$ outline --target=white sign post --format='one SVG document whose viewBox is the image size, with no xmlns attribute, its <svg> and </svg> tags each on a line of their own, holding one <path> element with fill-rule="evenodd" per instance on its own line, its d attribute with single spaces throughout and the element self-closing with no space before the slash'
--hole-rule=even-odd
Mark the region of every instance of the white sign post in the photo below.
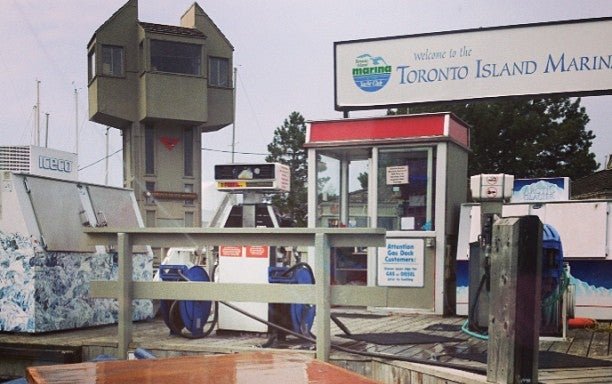
<svg viewBox="0 0 612 384">
<path fill-rule="evenodd" d="M 424 239 L 387 239 L 387 243 L 385 247 L 378 248 L 378 286 L 424 287 Z"/>
</svg>

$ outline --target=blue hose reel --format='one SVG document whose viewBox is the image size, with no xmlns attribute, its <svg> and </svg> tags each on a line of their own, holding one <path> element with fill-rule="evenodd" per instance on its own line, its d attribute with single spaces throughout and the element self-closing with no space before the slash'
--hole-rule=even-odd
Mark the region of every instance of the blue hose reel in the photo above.
<svg viewBox="0 0 612 384">
<path fill-rule="evenodd" d="M 270 305 L 270 317 L 272 321 L 304 336 L 310 336 L 310 331 L 314 322 L 315 312 L 315 306 L 307 304 L 294 304 L 274 304 Z M 305 263 L 299 263 L 289 268 L 287 267 L 269 267 L 269 283 L 292 284 L 314 284 L 314 275 L 309 265 Z"/>
<path fill-rule="evenodd" d="M 170 330 L 171 334 L 189 338 L 200 338 L 205 337 L 213 330 L 216 323 L 217 312 L 215 303 L 214 317 L 210 326 L 205 331 L 205 327 L 211 314 L 212 301 L 176 300 L 161 300 L 160 309 L 165 323 Z M 299 304 L 293 304 L 270 304 L 269 309 L 271 321 L 289 330 L 304 336 L 309 336 L 315 318 L 315 305 Z M 285 267 L 269 267 L 269 282 L 285 284 L 314 284 L 314 275 L 307 263 L 299 263 L 289 268 Z M 209 282 L 210 278 L 205 269 L 199 266 L 190 267 L 183 265 L 160 265 L 160 276 L 163 281 L 184 281 Z M 274 333 L 275 340 L 279 336 L 284 339 L 285 333 Z"/>
<path fill-rule="evenodd" d="M 569 277 L 564 265 L 562 244 L 560 236 L 556 229 L 548 224 L 544 224 L 542 234 L 542 259 L 541 282 L 541 317 L 540 334 L 547 336 L 558 336 L 562 330 L 562 304 L 563 294 L 569 283 Z M 478 243 L 472 243 L 470 249 L 470 278 L 469 311 L 468 315 L 469 331 L 484 333 L 488 327 L 489 293 L 488 284 L 490 276 L 486 264 L 483 260 Z"/>
<path fill-rule="evenodd" d="M 564 268 L 562 242 L 559 234 L 553 226 L 544 223 L 543 230 L 542 278 L 541 292 L 542 304 L 542 311 L 540 333 L 541 335 L 554 336 L 561 334 L 563 325 L 562 320 L 562 301 L 563 295 L 569 283 L 569 278 Z"/>
<path fill-rule="evenodd" d="M 203 330 L 211 313 L 212 301 L 174 300 L 162 300 L 160 308 L 164 321 L 171 331 L 171 334 L 197 338 L 203 337 L 208 334 Z M 160 276 L 163 281 L 184 281 L 209 282 L 210 278 L 205 269 L 199 266 L 188 267 L 184 265 L 160 265 Z M 190 334 L 184 335 L 183 329 L 187 330 Z"/>
</svg>

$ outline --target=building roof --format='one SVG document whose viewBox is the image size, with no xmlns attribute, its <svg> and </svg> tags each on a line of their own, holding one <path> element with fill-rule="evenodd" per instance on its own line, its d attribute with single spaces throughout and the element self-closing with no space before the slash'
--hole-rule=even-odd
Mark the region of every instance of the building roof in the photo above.
<svg viewBox="0 0 612 384">
<path fill-rule="evenodd" d="M 193 2 L 193 6 L 198 14 L 205 17 L 214 30 L 218 33 L 221 38 L 225 40 L 226 43 L 230 46 L 233 51 L 235 49 L 234 48 L 230 41 L 216 24 L 206 13 L 200 6 L 197 2 Z M 189 12 L 189 8 L 185 13 Z"/>
<path fill-rule="evenodd" d="M 206 38 L 205 34 L 199 30 L 194 28 L 190 28 L 168 25 L 157 24 L 144 22 L 139 22 L 139 25 L 147 32 L 151 33 L 164 34 L 176 36 L 183 36 L 199 38 Z"/>
<path fill-rule="evenodd" d="M 612 169 L 605 169 L 591 175 L 575 180 L 572 184 L 572 198 L 608 198 L 612 197 Z"/>
</svg>

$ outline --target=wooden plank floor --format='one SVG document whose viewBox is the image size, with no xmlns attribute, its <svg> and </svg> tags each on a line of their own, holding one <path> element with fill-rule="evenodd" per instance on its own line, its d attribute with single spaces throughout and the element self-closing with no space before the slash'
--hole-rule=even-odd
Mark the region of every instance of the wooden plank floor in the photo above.
<svg viewBox="0 0 612 384">
<path fill-rule="evenodd" d="M 372 313 L 363 311 L 336 308 L 332 310 L 353 334 L 383 332 L 419 332 L 462 339 L 456 342 L 404 345 L 378 345 L 340 337 L 344 333 L 332 322 L 332 343 L 355 350 L 383 354 L 402 359 L 422 359 L 426 361 L 437 361 L 486 370 L 486 364 L 457 358 L 459 353 L 477 353 L 486 351 L 487 341 L 469 337 L 460 331 L 449 332 L 427 331 L 427 327 L 434 324 L 461 325 L 466 319 L 459 317 L 444 317 L 433 315 L 386 313 Z M 260 350 L 268 335 L 247 333 L 218 334 L 214 333 L 207 338 L 192 340 L 170 335 L 161 318 L 149 321 L 135 323 L 132 348 L 143 347 L 160 357 L 199 354 L 230 353 Z M 90 359 L 100 354 L 114 354 L 116 346 L 117 326 L 113 325 L 86 329 L 33 335 L 23 334 L 0 333 L 0 344 L 34 348 L 48 346 L 82 347 L 84 359 Z M 597 329 L 586 329 L 570 330 L 567 340 L 544 341 L 540 342 L 540 350 L 566 353 L 573 355 L 611 361 L 611 322 L 600 322 Z M 553 384 L 572 383 L 612 383 L 612 367 L 592 368 L 540 370 L 540 382 Z M 313 344 L 289 337 L 286 342 L 279 342 L 273 350 L 289 349 L 315 356 Z M 354 365 L 351 361 L 367 360 L 365 358 L 333 350 L 331 358 L 334 363 L 350 368 Z"/>
</svg>

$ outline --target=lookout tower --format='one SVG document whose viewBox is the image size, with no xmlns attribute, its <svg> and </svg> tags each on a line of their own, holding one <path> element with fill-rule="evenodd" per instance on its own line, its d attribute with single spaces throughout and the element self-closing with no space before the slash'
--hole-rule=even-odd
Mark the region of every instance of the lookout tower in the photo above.
<svg viewBox="0 0 612 384">
<path fill-rule="evenodd" d="M 179 26 L 154 24 L 138 21 L 138 0 L 130 0 L 96 30 L 88 44 L 88 88 L 89 120 L 122 130 L 124 163 L 124 186 L 133 189 L 146 226 L 201 226 L 201 133 L 219 130 L 233 122 L 233 91 L 231 75 L 233 46 L 198 4 L 194 3 L 181 18 Z"/>
</svg>

